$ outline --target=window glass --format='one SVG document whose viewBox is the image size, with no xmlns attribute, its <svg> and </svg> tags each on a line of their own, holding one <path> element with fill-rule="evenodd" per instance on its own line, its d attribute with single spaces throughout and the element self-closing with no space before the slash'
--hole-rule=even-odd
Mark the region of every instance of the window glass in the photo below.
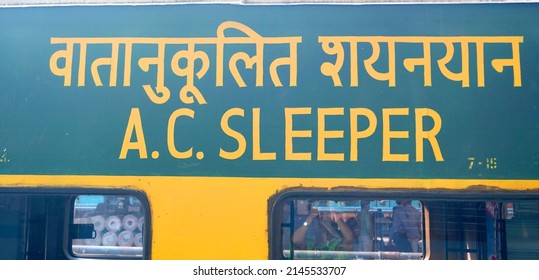
<svg viewBox="0 0 539 280">
<path fill-rule="evenodd" d="M 498 259 L 521 260 L 534 259 L 539 260 L 539 204 L 537 200 L 493 201 L 486 201 L 424 201 L 425 206 L 428 210 L 430 218 L 428 231 L 430 235 L 429 243 L 430 247 L 430 259 L 482 260 L 488 259 L 493 260 Z"/>
<path fill-rule="evenodd" d="M 288 199 L 280 204 L 279 214 L 280 234 L 275 250 L 278 254 L 271 253 L 272 258 L 291 259 L 422 259 L 427 258 L 431 260 L 492 260 L 496 259 L 521 260 L 539 260 L 539 203 L 537 199 L 483 199 L 468 200 L 464 199 L 445 199 L 441 197 L 434 199 L 410 200 L 398 199 L 382 199 L 344 200 L 305 198 Z"/>
<path fill-rule="evenodd" d="M 80 195 L 75 199 L 73 218 L 72 243 L 72 251 L 75 256 L 82 257 L 106 257 L 129 258 L 142 258 L 143 254 L 145 209 L 137 197 L 121 195 Z"/>
<path fill-rule="evenodd" d="M 70 196 L 59 194 L 19 194 L 5 193 L 0 190 L 0 260 L 19 260 L 23 259 L 30 260 L 59 259 L 66 259 L 64 243 L 66 218 L 66 202 Z"/>
<path fill-rule="evenodd" d="M 539 202 L 535 201 L 528 201 L 526 202 L 519 202 L 500 204 L 498 208 L 501 213 L 502 217 L 506 223 L 499 226 L 505 226 L 506 234 L 507 259 L 517 259 L 522 260 L 526 259 L 533 260 L 539 260 Z"/>
<path fill-rule="evenodd" d="M 293 199 L 282 208 L 282 253 L 285 258 L 294 259 L 421 259 L 423 255 L 423 213 L 421 202 L 414 200 L 332 200 L 309 200 Z"/>
</svg>

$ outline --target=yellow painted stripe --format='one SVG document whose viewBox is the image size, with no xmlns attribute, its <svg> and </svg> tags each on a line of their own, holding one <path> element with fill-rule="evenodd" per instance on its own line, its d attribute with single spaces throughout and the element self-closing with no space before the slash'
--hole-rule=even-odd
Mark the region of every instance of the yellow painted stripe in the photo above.
<svg viewBox="0 0 539 280">
<path fill-rule="evenodd" d="M 145 192 L 149 199 L 152 217 L 152 259 L 267 259 L 268 255 L 267 210 L 267 202 L 269 197 L 289 187 L 306 187 L 329 188 L 345 186 L 378 189 L 388 189 L 392 188 L 464 190 L 472 186 L 487 186 L 486 189 L 496 188 L 521 191 L 531 190 L 539 192 L 539 180 L 463 180 L 441 179 L 344 179 L 310 178 L 248 178 L 226 177 L 101 176 L 51 175 L 0 175 L 0 187 L 36 187 L 40 188 L 55 187 L 114 188 L 126 188 Z"/>
</svg>

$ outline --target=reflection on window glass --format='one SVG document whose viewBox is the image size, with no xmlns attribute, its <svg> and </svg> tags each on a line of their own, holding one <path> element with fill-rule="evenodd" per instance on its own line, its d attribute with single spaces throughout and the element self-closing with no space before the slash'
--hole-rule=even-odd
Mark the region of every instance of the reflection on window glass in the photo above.
<svg viewBox="0 0 539 280">
<path fill-rule="evenodd" d="M 143 245 L 144 211 L 143 207 L 138 199 L 131 196 L 109 195 L 82 195 L 77 197 L 75 201 L 73 222 L 76 226 L 85 225 L 89 225 L 92 230 L 90 235 L 83 238 L 74 237 L 72 244 L 72 250 L 75 256 L 84 257 L 142 257 L 143 253 Z"/>
<path fill-rule="evenodd" d="M 536 201 L 520 202 L 508 203 L 501 205 L 495 210 L 501 210 L 502 214 L 506 220 L 505 221 L 506 238 L 507 256 L 503 256 L 497 255 L 496 257 L 501 258 L 525 260 L 539 260 L 539 202 Z"/>
<path fill-rule="evenodd" d="M 290 225 L 283 228 L 283 254 L 286 258 L 295 259 L 421 259 L 423 255 L 423 247 L 422 208 L 419 201 L 403 200 L 349 200 L 345 201 L 323 200 L 292 200 L 283 209 L 283 224 Z"/>
</svg>

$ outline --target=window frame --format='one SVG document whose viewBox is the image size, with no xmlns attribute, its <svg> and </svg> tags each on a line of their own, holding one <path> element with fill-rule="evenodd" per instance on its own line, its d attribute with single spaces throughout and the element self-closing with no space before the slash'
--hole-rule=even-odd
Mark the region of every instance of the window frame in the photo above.
<svg viewBox="0 0 539 280">
<path fill-rule="evenodd" d="M 51 197 L 64 197 L 66 204 L 63 210 L 64 221 L 61 232 L 62 236 L 61 246 L 61 250 L 65 259 L 70 260 L 95 259 L 112 260 L 146 260 L 151 259 L 151 246 L 152 234 L 151 227 L 152 223 L 150 205 L 148 197 L 143 191 L 124 188 L 95 188 L 73 187 L 47 187 L 25 186 L 19 187 L 10 187 L 0 188 L 0 195 L 21 195 Z M 73 255 L 72 246 L 72 240 L 70 236 L 70 227 L 73 223 L 74 213 L 74 209 L 76 198 L 81 195 L 116 195 L 131 196 L 136 198 L 140 201 L 143 211 L 145 219 L 143 228 L 144 236 L 142 257 L 110 257 L 106 256 L 102 257 L 84 257 Z"/>
<path fill-rule="evenodd" d="M 69 231 L 66 235 L 66 240 L 64 248 L 66 251 L 66 255 L 69 259 L 76 260 L 92 259 L 115 260 L 149 260 L 151 255 L 151 213 L 148 198 L 144 192 L 136 190 L 118 189 L 84 189 L 85 191 L 74 194 L 69 201 L 69 215 L 67 221 L 66 230 L 69 230 L 69 226 L 73 224 L 74 218 L 74 212 L 75 202 L 78 196 L 85 195 L 107 195 L 130 196 L 138 199 L 143 207 L 144 221 L 142 232 L 144 233 L 142 257 L 123 257 L 97 256 L 87 257 L 76 255 L 73 251 L 72 243 L 73 239 L 69 237 Z"/>
<path fill-rule="evenodd" d="M 481 185 L 482 186 L 471 186 L 466 189 L 453 190 L 441 189 L 402 188 L 394 189 L 381 189 L 353 187 L 337 187 L 332 189 L 316 187 L 291 187 L 272 196 L 268 201 L 268 255 L 269 259 L 278 260 L 285 260 L 282 246 L 283 242 L 281 228 L 283 223 L 282 214 L 283 207 L 292 200 L 345 200 L 356 199 L 375 200 L 386 199 L 390 200 L 403 199 L 409 199 L 421 201 L 423 218 L 422 225 L 422 235 L 424 239 L 423 260 L 429 260 L 430 256 L 430 237 L 429 210 L 427 206 L 429 201 L 443 200 L 444 201 L 473 201 L 480 202 L 491 201 L 504 202 L 525 201 L 537 201 L 539 204 L 539 190 L 503 190 L 498 188 Z"/>
</svg>

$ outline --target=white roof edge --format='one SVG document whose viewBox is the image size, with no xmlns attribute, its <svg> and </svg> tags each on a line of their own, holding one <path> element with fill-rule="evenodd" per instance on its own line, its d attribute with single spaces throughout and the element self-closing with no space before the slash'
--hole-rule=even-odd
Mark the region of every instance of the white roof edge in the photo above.
<svg viewBox="0 0 539 280">
<path fill-rule="evenodd" d="M 505 0 L 424 0 L 415 1 L 411 0 L 153 0 L 118 0 L 114 1 L 108 0 L 1 0 L 0 7 L 23 7 L 46 6 L 125 6 L 148 5 L 194 4 L 225 4 L 248 5 L 360 5 L 383 4 L 476 4 L 499 3 L 534 3 L 539 2 L 539 0 L 519 0 L 519 1 Z"/>
</svg>

